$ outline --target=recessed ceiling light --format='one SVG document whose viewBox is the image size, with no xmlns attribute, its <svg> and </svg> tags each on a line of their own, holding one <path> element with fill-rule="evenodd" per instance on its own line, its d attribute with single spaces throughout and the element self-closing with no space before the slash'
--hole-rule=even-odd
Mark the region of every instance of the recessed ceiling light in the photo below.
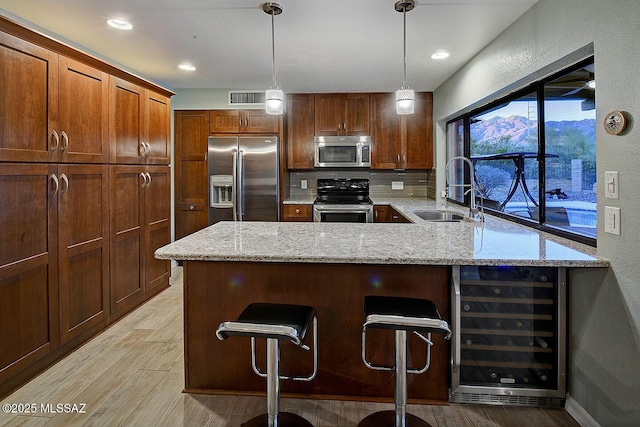
<svg viewBox="0 0 640 427">
<path fill-rule="evenodd" d="M 431 58 L 434 59 L 444 59 L 450 56 L 449 52 L 442 50 L 440 50 L 431 55 Z"/>
<path fill-rule="evenodd" d="M 196 69 L 196 67 L 190 64 L 184 63 L 183 64 L 179 64 L 179 69 L 186 71 L 195 71 Z"/>
<path fill-rule="evenodd" d="M 122 18 L 113 18 L 107 20 L 107 24 L 112 27 L 121 30 L 130 30 L 134 27 L 128 21 Z"/>
</svg>

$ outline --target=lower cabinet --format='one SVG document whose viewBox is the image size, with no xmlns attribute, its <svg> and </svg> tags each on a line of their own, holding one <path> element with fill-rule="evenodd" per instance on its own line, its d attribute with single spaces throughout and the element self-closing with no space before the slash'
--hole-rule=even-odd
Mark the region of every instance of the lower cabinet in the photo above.
<svg viewBox="0 0 640 427">
<path fill-rule="evenodd" d="M 111 223 L 111 255 L 110 314 L 115 315 L 123 314 L 143 301 L 150 295 L 167 286 L 170 273 L 170 261 L 158 260 L 152 255 L 157 248 L 170 242 L 170 201 L 169 197 L 170 178 L 168 166 L 111 166 L 111 190 L 112 198 L 110 219 Z"/>
<path fill-rule="evenodd" d="M 188 205 L 182 204 L 177 204 L 175 211 L 175 219 L 176 223 L 175 230 L 175 239 L 177 240 L 204 228 L 208 226 L 208 213 L 209 209 L 207 205 L 198 205 L 192 204 Z"/>
<path fill-rule="evenodd" d="M 389 222 L 389 208 L 391 208 L 387 205 L 374 205 L 374 222 Z"/>
<path fill-rule="evenodd" d="M 402 214 L 392 207 L 387 205 L 374 205 L 374 222 L 387 222 L 410 223 L 410 221 L 404 216 Z"/>
<path fill-rule="evenodd" d="M 107 326 L 112 321 L 168 285 L 171 262 L 153 258 L 154 249 L 170 241 L 170 175 L 168 166 L 113 166 L 93 164 L 40 164 L 2 163 L 0 169 L 0 300 L 0 396 L 3 396 Z"/>
<path fill-rule="evenodd" d="M 291 204 L 287 204 L 282 206 L 282 220 L 290 222 L 310 222 L 313 220 L 312 215 L 312 205 L 305 204 L 295 205 Z"/>
<path fill-rule="evenodd" d="M 43 164 L 2 164 L 0 171 L 0 199 L 7 208 L 0 211 L 0 364 L 0 385 L 11 387 L 11 379 L 64 344 L 86 333 L 85 338 L 108 323 L 108 279 L 109 275 L 108 218 L 109 197 L 108 186 L 108 169 L 106 165 L 82 164 L 71 165 Z M 0 386 L 0 394 L 8 390 Z"/>
</svg>

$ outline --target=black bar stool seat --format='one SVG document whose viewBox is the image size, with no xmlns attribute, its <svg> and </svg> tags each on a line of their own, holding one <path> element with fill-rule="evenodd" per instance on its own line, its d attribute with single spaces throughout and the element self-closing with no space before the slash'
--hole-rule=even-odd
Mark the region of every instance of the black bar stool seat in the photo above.
<svg viewBox="0 0 640 427">
<path fill-rule="evenodd" d="M 283 412 L 279 412 L 279 379 L 286 379 L 304 381 L 311 381 L 317 373 L 317 320 L 314 309 L 308 306 L 285 304 L 263 303 L 252 303 L 244 309 L 236 321 L 228 321 L 221 323 L 216 331 L 216 335 L 221 341 L 233 336 L 251 337 L 251 364 L 255 373 L 262 377 L 267 378 L 267 413 L 256 417 L 242 424 L 243 427 L 276 427 L 280 426 L 305 427 L 312 426 L 307 420 L 295 414 Z M 314 371 L 309 377 L 296 377 L 279 375 L 279 340 L 288 340 L 306 350 L 311 348 L 303 343 L 312 323 L 314 334 L 313 333 Z M 267 342 L 267 366 L 266 373 L 260 370 L 256 363 L 255 352 L 255 338 L 265 338 Z"/>
<path fill-rule="evenodd" d="M 442 319 L 434 303 L 430 300 L 413 298 L 385 296 L 365 296 L 364 301 L 364 319 L 362 331 L 362 359 L 366 366 L 375 370 L 395 370 L 395 411 L 383 411 L 372 414 L 363 419 L 357 426 L 362 427 L 421 427 L 430 426 L 425 421 L 406 412 L 407 390 L 407 373 L 418 374 L 426 372 L 430 365 L 432 340 L 431 333 L 440 333 L 445 334 L 445 339 L 450 339 L 451 333 L 447 322 Z M 371 364 L 366 358 L 366 328 L 386 329 L 395 331 L 395 366 L 379 366 Z M 419 369 L 407 369 L 407 332 L 413 332 L 427 344 L 427 352 L 425 366 Z"/>
</svg>

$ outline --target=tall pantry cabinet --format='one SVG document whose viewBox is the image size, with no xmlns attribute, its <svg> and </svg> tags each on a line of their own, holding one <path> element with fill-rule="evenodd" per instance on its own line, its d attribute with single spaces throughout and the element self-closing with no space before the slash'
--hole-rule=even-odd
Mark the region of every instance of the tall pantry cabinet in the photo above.
<svg viewBox="0 0 640 427">
<path fill-rule="evenodd" d="M 100 61 L 0 17 L 0 156 L 0 349 L 0 398 L 107 326 L 110 322 L 169 284 L 169 262 L 152 259 L 154 250 L 169 241 L 169 171 L 168 160 L 170 104 L 171 93 Z M 120 250 L 119 217 L 141 215 L 140 255 Z M 117 275 L 137 257 L 140 275 L 126 278 L 126 287 L 142 287 L 141 297 L 120 310 L 116 302 L 125 292 Z M 113 102 L 115 81 L 123 83 L 128 79 L 139 85 L 141 101 L 138 112 L 126 102 L 123 107 Z M 138 200 L 128 203 L 135 193 L 123 195 L 116 171 L 123 167 L 136 167 Z M 139 129 L 142 148 L 136 165 L 131 165 L 128 148 L 121 148 L 119 137 L 130 138 L 136 125 Z"/>
</svg>

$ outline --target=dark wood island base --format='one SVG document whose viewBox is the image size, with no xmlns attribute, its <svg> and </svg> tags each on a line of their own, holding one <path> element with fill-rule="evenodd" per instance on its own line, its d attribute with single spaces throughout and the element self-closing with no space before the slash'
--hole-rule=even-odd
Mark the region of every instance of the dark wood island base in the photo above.
<svg viewBox="0 0 640 427">
<path fill-rule="evenodd" d="M 215 330 L 221 322 L 235 319 L 246 306 L 253 302 L 285 303 L 309 305 L 315 308 L 318 318 L 318 375 L 310 382 L 280 381 L 281 395 L 289 397 L 382 401 L 393 401 L 394 391 L 393 372 L 371 370 L 365 367 L 361 359 L 362 304 L 365 295 L 401 296 L 431 299 L 435 303 L 444 319 L 449 320 L 450 266 L 356 264 L 286 263 L 215 261 L 184 261 L 185 384 L 185 391 L 191 393 L 265 395 L 265 382 L 252 371 L 250 364 L 250 338 L 239 338 L 222 342 L 215 337 Z M 449 342 L 434 334 L 431 365 L 425 374 L 407 376 L 409 402 L 446 404 L 448 400 L 450 351 Z M 393 366 L 394 360 L 393 332 L 370 329 L 367 333 L 367 358 L 375 364 Z M 281 375 L 305 375 L 313 370 L 311 354 L 290 343 L 283 343 L 281 347 Z M 417 367 L 424 363 L 425 345 L 418 337 L 408 335 L 408 367 Z M 257 341 L 258 365 L 264 369 L 264 343 Z"/>
</svg>

